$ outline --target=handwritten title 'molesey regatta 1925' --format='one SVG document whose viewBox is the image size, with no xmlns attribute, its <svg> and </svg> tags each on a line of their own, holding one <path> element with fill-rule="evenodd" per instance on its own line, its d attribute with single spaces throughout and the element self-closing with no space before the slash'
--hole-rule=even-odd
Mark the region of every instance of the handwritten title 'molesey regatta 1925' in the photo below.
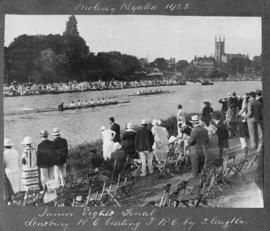
<svg viewBox="0 0 270 231">
<path fill-rule="evenodd" d="M 189 9 L 189 8 L 191 4 L 186 0 L 168 3 L 164 3 L 164 5 L 157 4 L 153 1 L 148 0 L 146 1 L 142 1 L 142 3 L 132 3 L 127 0 L 122 2 L 117 6 L 113 6 L 108 3 L 106 4 L 101 1 L 96 2 L 92 3 L 82 2 L 78 3 L 75 7 L 75 11 L 89 13 L 102 13 L 106 14 L 123 13 L 129 13 L 133 14 L 140 13 L 149 13 L 161 10 L 164 10 L 170 12 L 176 12 L 183 11 Z"/>
</svg>

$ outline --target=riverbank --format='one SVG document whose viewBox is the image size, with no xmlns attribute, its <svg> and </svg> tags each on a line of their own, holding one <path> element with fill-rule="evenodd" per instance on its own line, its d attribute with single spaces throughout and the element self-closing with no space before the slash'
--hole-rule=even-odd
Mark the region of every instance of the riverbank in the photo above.
<svg viewBox="0 0 270 231">
<path fill-rule="evenodd" d="M 216 191 L 215 194 L 207 198 L 207 207 L 238 208 L 259 208 L 263 207 L 263 200 L 259 189 L 254 182 L 254 180 L 257 164 L 255 163 L 250 169 L 243 168 L 242 175 L 230 177 L 228 185 L 221 185 L 222 191 Z M 171 184 L 171 192 L 175 191 L 179 183 L 183 181 L 187 181 L 191 179 L 192 175 L 189 171 L 183 172 L 170 167 L 168 167 L 168 172 L 165 176 L 161 177 L 158 171 L 155 171 L 154 174 L 143 177 L 136 177 L 129 193 L 129 197 L 120 198 L 119 201 L 122 206 L 143 206 L 148 202 L 153 202 L 157 205 L 160 201 L 164 186 L 167 184 Z M 239 138 L 236 137 L 229 140 L 229 144 L 230 148 L 226 151 L 225 156 L 230 154 L 237 155 L 241 154 L 241 147 L 239 142 Z M 89 144 L 80 146 L 80 150 L 83 150 L 82 153 L 86 154 L 85 150 L 87 146 L 88 149 L 92 148 Z M 83 168 L 77 168 L 77 174 L 78 176 L 82 174 L 84 170 Z M 100 147 L 100 142 L 95 144 Z M 183 205 L 179 206 L 183 208 Z"/>
<path fill-rule="evenodd" d="M 80 169 L 89 166 L 89 165 L 91 158 L 91 153 L 95 152 L 99 155 L 102 156 L 102 140 L 100 139 L 95 140 L 97 141 L 89 142 L 85 142 L 81 144 L 72 146 L 69 150 L 69 156 L 68 163 L 69 167 L 76 169 Z M 166 128 L 169 134 L 169 136 L 176 136 L 177 134 L 177 121 L 175 116 L 172 116 L 165 120 L 161 120 L 162 122 L 162 126 Z M 139 126 L 140 125 L 135 125 L 135 131 Z M 196 113 L 189 113 L 189 117 L 192 117 L 190 116 Z M 149 123 L 147 127 L 151 128 L 151 123 Z M 122 130 L 121 133 L 123 132 Z"/>
</svg>

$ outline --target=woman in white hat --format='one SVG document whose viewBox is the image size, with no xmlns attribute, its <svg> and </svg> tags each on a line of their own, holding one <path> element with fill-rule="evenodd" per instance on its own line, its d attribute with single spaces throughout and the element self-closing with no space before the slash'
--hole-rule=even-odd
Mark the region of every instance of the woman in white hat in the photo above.
<svg viewBox="0 0 270 231">
<path fill-rule="evenodd" d="M 111 158 L 111 154 L 113 150 L 113 144 L 114 144 L 113 140 L 116 133 L 113 131 L 109 129 L 106 129 L 105 126 L 102 126 L 100 130 L 101 130 L 101 135 L 103 143 L 103 157 L 105 160 L 109 160 Z"/>
<path fill-rule="evenodd" d="M 27 136 L 22 142 L 25 146 L 22 157 L 22 176 L 21 174 L 22 182 L 22 191 L 35 190 L 40 190 L 39 184 L 40 186 L 39 177 L 39 172 L 37 164 L 37 153 L 36 148 L 32 146 L 32 141 L 31 137 Z"/>
<path fill-rule="evenodd" d="M 10 139 L 6 138 L 4 141 L 4 148 L 5 146 L 4 155 L 4 160 L 5 172 L 10 183 L 12 187 L 14 193 L 16 193 L 21 190 L 20 189 L 20 156 L 18 152 L 13 148 L 11 147 L 14 145 Z"/>
<path fill-rule="evenodd" d="M 165 127 L 162 127 L 158 125 L 160 124 L 158 120 L 154 119 L 152 122 L 153 128 L 152 126 L 152 130 L 151 130 L 154 137 L 154 142 L 153 147 L 154 153 L 158 162 L 162 162 L 161 161 L 165 162 L 169 151 L 169 140 L 168 142 L 169 135 Z"/>
</svg>

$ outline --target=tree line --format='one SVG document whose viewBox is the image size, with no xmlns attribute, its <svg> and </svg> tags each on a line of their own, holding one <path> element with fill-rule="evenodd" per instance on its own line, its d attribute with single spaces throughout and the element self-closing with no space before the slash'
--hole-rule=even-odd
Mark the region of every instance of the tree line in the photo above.
<svg viewBox="0 0 270 231">
<path fill-rule="evenodd" d="M 39 83 L 77 81 L 95 81 L 100 79 L 106 81 L 114 79 L 130 81 L 145 78 L 145 74 L 138 75 L 138 73 L 152 72 L 156 70 L 165 73 L 180 72 L 186 79 L 207 77 L 214 78 L 226 75 L 230 73 L 234 74 L 243 72 L 246 67 L 251 67 L 256 71 L 261 71 L 262 67 L 261 56 L 256 56 L 253 60 L 233 58 L 230 63 L 221 68 L 215 68 L 209 72 L 195 67 L 186 60 L 181 60 L 170 63 L 164 58 L 160 57 L 151 62 L 147 62 L 143 66 L 137 57 L 131 55 L 123 54 L 117 51 L 107 52 L 92 53 L 84 40 L 79 34 L 77 27 L 77 22 L 75 16 L 70 16 L 66 24 L 66 28 L 62 35 L 58 34 L 40 35 L 20 35 L 7 47 L 4 50 L 5 73 L 4 78 L 5 83 L 15 82 L 32 82 Z"/>
</svg>

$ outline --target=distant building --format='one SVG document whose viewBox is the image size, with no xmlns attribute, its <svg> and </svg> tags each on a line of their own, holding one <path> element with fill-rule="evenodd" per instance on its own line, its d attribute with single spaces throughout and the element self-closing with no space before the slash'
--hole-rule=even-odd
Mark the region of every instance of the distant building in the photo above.
<svg viewBox="0 0 270 231">
<path fill-rule="evenodd" d="M 174 69 L 176 66 L 176 59 L 175 58 L 171 58 L 168 60 L 166 60 L 166 62 L 168 66 L 169 69 Z"/>
<path fill-rule="evenodd" d="M 220 66 L 224 63 L 225 64 L 229 63 L 233 58 L 248 59 L 249 57 L 248 55 L 238 54 L 233 54 L 225 53 L 225 38 L 224 36 L 222 40 L 220 36 L 218 40 L 216 36 L 215 39 L 215 56 L 214 54 L 215 60 L 217 65 Z"/>
<path fill-rule="evenodd" d="M 210 70 L 214 69 L 215 65 L 215 59 L 213 57 L 209 57 L 203 56 L 205 57 L 199 57 L 195 56 L 195 57 L 191 62 L 191 63 L 193 67 L 207 71 L 212 71 Z"/>
<path fill-rule="evenodd" d="M 142 69 L 146 69 L 145 68 L 148 63 L 148 58 L 141 58 L 138 60 Z"/>
</svg>

